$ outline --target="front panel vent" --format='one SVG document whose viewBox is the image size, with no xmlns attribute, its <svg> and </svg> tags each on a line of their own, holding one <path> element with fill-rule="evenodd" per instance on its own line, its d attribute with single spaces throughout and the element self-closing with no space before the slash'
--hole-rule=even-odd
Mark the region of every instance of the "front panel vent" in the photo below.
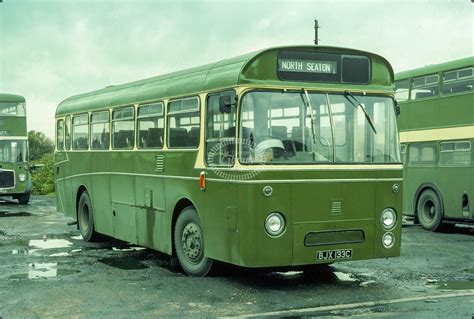
<svg viewBox="0 0 474 319">
<path fill-rule="evenodd" d="M 162 173 L 164 172 L 164 155 L 157 155 L 156 158 L 156 163 L 155 172 Z"/>
</svg>

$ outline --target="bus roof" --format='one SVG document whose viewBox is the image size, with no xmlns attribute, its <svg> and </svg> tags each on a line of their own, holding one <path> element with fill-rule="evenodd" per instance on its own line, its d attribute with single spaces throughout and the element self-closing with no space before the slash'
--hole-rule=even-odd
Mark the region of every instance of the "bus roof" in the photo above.
<svg viewBox="0 0 474 319">
<path fill-rule="evenodd" d="M 25 102 L 25 98 L 22 96 L 13 94 L 1 93 L 0 94 L 0 102 Z"/>
<path fill-rule="evenodd" d="M 116 106 L 147 102 L 160 99 L 190 95 L 209 90 L 216 90 L 244 84 L 265 85 L 282 85 L 276 74 L 276 57 L 281 50 L 309 51 L 328 53 L 357 54 L 367 56 L 372 62 L 372 79 L 370 84 L 376 89 L 391 89 L 394 76 L 392 67 L 386 59 L 379 55 L 363 51 L 351 49 L 325 46 L 286 46 L 266 49 L 223 60 L 213 63 L 193 68 L 119 85 L 111 85 L 99 90 L 70 97 L 61 102 L 56 111 L 57 116 L 72 113 L 76 113 Z M 304 86 L 330 86 L 334 87 L 335 83 L 313 83 L 305 82 Z M 284 82 L 288 86 L 302 87 L 302 82 Z M 360 85 L 343 85 L 360 89 Z"/>
<path fill-rule="evenodd" d="M 395 75 L 395 80 L 400 80 L 426 75 L 437 73 L 470 66 L 474 66 L 474 57 L 473 56 L 451 61 L 438 64 L 434 64 L 425 66 L 418 68 L 404 71 L 400 72 Z"/>
</svg>

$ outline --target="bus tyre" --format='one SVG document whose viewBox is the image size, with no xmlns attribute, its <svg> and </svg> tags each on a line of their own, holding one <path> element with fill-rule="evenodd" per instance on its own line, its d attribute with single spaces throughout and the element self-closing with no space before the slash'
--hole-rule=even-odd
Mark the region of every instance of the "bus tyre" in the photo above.
<svg viewBox="0 0 474 319">
<path fill-rule="evenodd" d="M 28 204 L 28 203 L 30 199 L 30 192 L 28 192 L 26 193 L 21 195 L 17 198 L 20 205 L 24 205 Z"/>
<path fill-rule="evenodd" d="M 422 192 L 418 199 L 417 204 L 417 213 L 418 219 L 422 227 L 427 230 L 431 231 L 435 231 L 439 229 L 441 224 L 443 213 L 443 206 L 439 197 L 433 189 L 427 189 Z"/>
<path fill-rule="evenodd" d="M 84 191 L 81 196 L 79 201 L 78 208 L 78 214 L 77 218 L 80 232 L 84 240 L 89 242 L 97 239 L 98 235 L 95 231 L 94 223 L 94 219 L 93 208 L 90 198 L 87 191 Z"/>
<path fill-rule="evenodd" d="M 205 276 L 210 270 L 212 266 L 212 260 L 206 257 L 204 252 L 204 237 L 200 221 L 197 213 L 194 207 L 187 207 L 180 213 L 175 224 L 174 235 L 174 244 L 178 262 L 185 273 L 191 276 Z"/>
</svg>

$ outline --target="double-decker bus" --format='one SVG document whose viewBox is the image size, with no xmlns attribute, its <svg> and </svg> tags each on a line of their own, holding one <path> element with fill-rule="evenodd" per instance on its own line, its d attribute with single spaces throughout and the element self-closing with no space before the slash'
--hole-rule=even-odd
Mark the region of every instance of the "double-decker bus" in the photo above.
<svg viewBox="0 0 474 319">
<path fill-rule="evenodd" d="M 26 114 L 26 105 L 24 97 L 17 95 L 0 93 L 0 197 L 11 197 L 18 200 L 19 204 L 27 204 L 29 200 L 32 186 L 29 170 L 28 161 L 28 144 Z"/>
<path fill-rule="evenodd" d="M 103 89 L 71 97 L 60 103 L 56 112 L 56 178 L 58 210 L 77 220 L 80 231 L 85 240 L 93 240 L 100 233 L 176 256 L 181 267 L 187 275 L 201 276 L 207 274 L 214 261 L 255 268 L 305 266 L 343 261 L 400 256 L 402 171 L 393 94 L 393 70 L 389 63 L 379 55 L 351 49 L 319 46 L 294 46 L 271 48 L 191 69 Z"/>
<path fill-rule="evenodd" d="M 401 114 L 398 120 L 403 160 L 405 164 L 403 213 L 409 216 L 414 216 L 424 229 L 433 231 L 453 224 L 474 221 L 474 155 L 472 146 L 474 142 L 474 76 L 473 71 L 474 57 L 470 57 L 435 65 L 431 65 L 396 74 L 396 99 L 400 102 Z"/>
</svg>

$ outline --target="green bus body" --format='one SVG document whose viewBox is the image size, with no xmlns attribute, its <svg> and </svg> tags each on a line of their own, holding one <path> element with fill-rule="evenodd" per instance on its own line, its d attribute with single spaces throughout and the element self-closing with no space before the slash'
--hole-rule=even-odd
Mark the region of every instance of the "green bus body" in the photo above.
<svg viewBox="0 0 474 319">
<path fill-rule="evenodd" d="M 229 132 L 238 127 L 236 139 L 245 139 L 246 129 L 242 121 L 253 121 L 248 114 L 267 116 L 287 111 L 261 112 L 256 108 L 241 116 L 241 108 L 251 108 L 258 99 L 287 102 L 304 100 L 303 88 L 315 100 L 329 97 L 342 101 L 344 91 L 348 90 L 364 101 L 373 95 L 390 105 L 382 113 L 393 119 L 393 72 L 389 62 L 377 55 L 356 50 L 328 47 L 301 46 L 272 48 L 192 69 L 116 86 L 72 97 L 61 102 L 56 111 L 56 191 L 58 211 L 76 219 L 81 194 L 87 190 L 92 204 L 94 229 L 99 233 L 161 251 L 171 255 L 175 253 L 173 238 L 176 221 L 185 207 L 193 206 L 197 212 L 203 229 L 206 258 L 247 267 L 271 267 L 308 265 L 338 261 L 334 258 L 317 260 L 317 254 L 323 251 L 351 249 L 352 253 L 347 259 L 353 260 L 400 256 L 402 166 L 397 149 L 391 162 L 347 163 L 334 156 L 324 157 L 324 163 L 244 163 L 242 156 L 245 146 L 236 144 L 230 153 L 239 155 L 222 165 L 208 164 L 212 131 L 207 124 L 212 98 L 216 94 L 230 94 L 231 111 L 236 117 L 225 132 Z M 157 102 L 163 103 L 164 136 L 161 148 L 142 148 L 137 116 L 133 117 L 135 131 L 130 148 L 117 150 L 112 147 L 121 140 L 122 130 L 105 138 L 105 149 L 97 150 L 100 136 L 82 124 L 100 119 L 98 113 L 105 110 L 103 132 L 110 135 L 115 121 L 128 116 L 123 107 L 132 106 L 135 115 L 141 106 Z M 199 140 L 193 148 L 189 146 L 193 129 L 186 131 L 188 142 L 169 137 L 173 129 L 168 128 L 175 121 L 169 113 L 176 106 L 171 103 L 182 98 L 181 111 L 199 102 Z M 348 61 L 345 67 L 349 71 L 351 61 L 342 59 L 360 55 L 361 65 L 368 65 L 369 83 L 336 83 L 329 81 L 303 81 L 297 77 L 318 76 L 332 79 L 342 72 L 340 61 Z M 291 60 L 292 53 L 297 57 L 309 55 L 337 60 L 316 66 L 313 62 L 304 62 L 306 66 L 316 68 L 315 73 L 308 75 L 290 70 L 301 65 L 298 59 Z M 284 215 L 285 230 L 277 236 L 270 236 L 265 229 L 266 218 L 272 211 Z M 365 127 L 360 136 L 371 136 L 368 140 L 376 139 L 360 109 L 346 101 L 343 112 L 357 112 L 359 127 Z M 333 118 L 346 126 L 336 129 L 349 146 L 355 147 L 354 138 L 343 130 L 353 128 L 348 116 Z M 395 223 L 388 231 L 381 225 L 382 211 L 388 207 L 397 212 Z M 390 248 L 383 248 L 382 237 L 388 232 L 395 238 Z M 356 156 L 342 146 L 334 146 L 333 150 L 343 157 Z M 394 120 L 393 136 L 380 135 L 398 144 L 398 133 Z M 292 110 L 296 113 L 308 111 L 303 107 Z M 258 124 L 253 126 L 255 139 L 259 129 Z M 201 189 L 201 173 L 204 177 L 205 189 Z M 188 146 L 172 147 L 178 141 Z M 331 147 L 327 143 L 323 152 L 330 152 Z M 376 126 L 381 135 L 384 126 Z M 305 153 L 300 158 L 313 158 Z M 278 58 L 288 51 L 287 58 Z M 348 72 L 341 77 L 352 78 Z M 296 78 L 282 81 L 281 77 Z M 367 80 L 363 77 L 353 82 Z M 326 128 L 329 117 L 326 112 Z M 374 112 L 381 116 L 382 110 Z"/>
<path fill-rule="evenodd" d="M 474 144 L 474 76 L 473 71 L 474 57 L 466 58 L 398 73 L 396 77 L 396 98 L 400 103 L 401 115 L 398 119 L 402 149 L 402 157 L 405 164 L 403 213 L 419 220 L 420 214 L 424 214 L 427 208 L 431 210 L 420 221 L 426 229 L 434 230 L 441 226 L 440 222 L 474 222 L 474 154 L 472 145 Z M 432 193 L 423 204 L 423 192 Z"/>
<path fill-rule="evenodd" d="M 28 170 L 28 139 L 27 135 L 25 99 L 21 96 L 10 94 L 0 94 L 0 197 L 11 197 L 18 200 L 22 204 L 26 204 L 29 200 L 32 185 L 30 174 Z"/>
</svg>

